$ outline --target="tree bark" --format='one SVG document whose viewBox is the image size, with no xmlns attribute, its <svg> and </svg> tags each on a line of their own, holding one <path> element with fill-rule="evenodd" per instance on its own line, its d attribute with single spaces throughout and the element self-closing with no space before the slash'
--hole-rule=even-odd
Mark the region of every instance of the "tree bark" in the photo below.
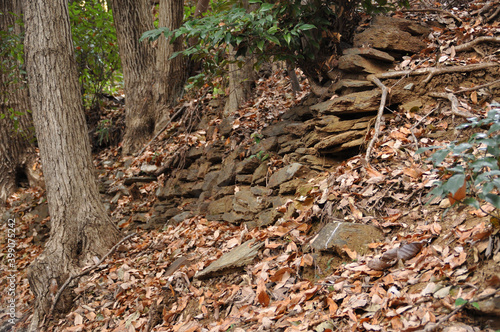
<svg viewBox="0 0 500 332">
<path fill-rule="evenodd" d="M 45 179 L 51 223 L 50 238 L 46 244 L 44 252 L 30 265 L 27 272 L 31 290 L 35 296 L 35 310 L 30 329 L 34 331 L 39 330 L 38 324 L 43 316 L 49 312 L 51 298 L 50 285 L 54 283 L 61 286 L 68 277 L 93 260 L 94 256 L 101 257 L 119 239 L 119 232 L 107 215 L 99 196 L 93 169 L 90 146 L 83 110 L 71 35 L 67 0 L 31 0 L 25 2 L 24 20 L 26 29 L 25 48 L 30 97 Z M 55 310 L 67 310 L 72 303 L 71 287 L 67 289 Z"/>
<path fill-rule="evenodd" d="M 3 59 L 0 65 L 0 114 L 6 117 L 0 120 L 0 164 L 0 210 L 4 205 L 6 199 L 17 189 L 19 178 L 27 178 L 32 186 L 40 183 L 40 177 L 33 171 L 32 166 L 36 156 L 33 140 L 33 123 L 29 108 L 28 89 L 25 83 L 25 77 L 21 73 L 23 66 L 22 62 L 10 55 L 2 54 Z M 11 28 L 12 35 L 22 36 L 22 27 L 15 21 L 22 15 L 21 0 L 0 0 L 0 30 L 6 32 Z M 5 46 L 4 41 L 0 41 Z"/>
<path fill-rule="evenodd" d="M 182 38 L 178 38 L 172 43 L 163 36 L 159 38 L 156 65 L 156 79 L 154 88 L 156 111 L 156 123 L 155 132 L 162 128 L 169 119 L 169 114 L 168 110 L 174 105 L 182 93 L 186 77 L 187 66 L 185 57 L 180 55 L 170 60 L 170 58 L 174 52 L 182 51 L 183 47 Z M 183 19 L 183 0 L 160 0 L 159 11 L 159 27 L 168 27 L 171 31 L 180 27 Z"/>
<path fill-rule="evenodd" d="M 115 28 L 117 32 L 117 38 L 122 66 L 126 99 L 126 127 L 123 142 L 122 150 L 124 154 L 130 154 L 138 150 L 149 139 L 153 132 L 156 119 L 155 111 L 153 105 L 153 82 L 156 52 L 149 43 L 145 41 L 140 44 L 139 39 L 143 33 L 154 28 L 152 16 L 148 5 L 149 1 L 141 0 L 111 0 Z"/>
<path fill-rule="evenodd" d="M 241 105 L 245 101 L 250 97 L 252 89 L 252 83 L 254 82 L 255 78 L 253 67 L 254 63 L 250 55 L 236 59 L 235 57 L 235 53 L 232 46 L 229 46 L 229 56 L 231 60 L 239 60 L 244 62 L 243 66 L 239 67 L 237 63 L 229 63 L 229 95 L 226 102 L 223 115 L 226 117 L 236 112 Z M 254 9 L 255 5 L 250 6 L 247 0 L 240 0 L 243 7 L 250 11 Z"/>
</svg>

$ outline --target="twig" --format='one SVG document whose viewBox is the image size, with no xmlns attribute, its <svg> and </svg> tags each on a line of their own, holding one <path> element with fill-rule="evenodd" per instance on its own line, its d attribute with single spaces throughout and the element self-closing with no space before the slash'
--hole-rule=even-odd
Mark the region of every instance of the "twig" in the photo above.
<svg viewBox="0 0 500 332">
<path fill-rule="evenodd" d="M 469 88 L 463 88 L 455 92 L 456 93 L 468 92 L 478 90 L 482 88 L 490 86 L 496 84 L 500 83 L 500 79 L 498 80 L 497 80 L 487 83 L 477 86 Z"/>
<path fill-rule="evenodd" d="M 498 1 L 492 1 L 488 3 L 481 8 L 477 10 L 470 13 L 471 16 L 475 16 L 475 15 L 484 13 L 488 11 L 496 5 Z"/>
<path fill-rule="evenodd" d="M 436 323 L 429 326 L 424 329 L 424 332 L 428 332 L 433 331 L 439 327 L 441 326 L 441 324 L 448 320 L 459 311 L 461 310 L 467 305 L 472 302 L 477 302 L 485 300 L 494 296 L 498 294 L 500 294 L 500 290 L 494 291 L 496 292 L 479 297 L 475 300 L 467 301 L 463 304 L 457 307 L 447 315 L 443 317 L 440 318 Z"/>
<path fill-rule="evenodd" d="M 456 46 L 455 47 L 455 51 L 458 52 L 466 51 L 471 49 L 475 46 L 480 43 L 491 42 L 496 43 L 500 43 L 500 37 L 485 36 L 481 36 L 469 42 Z"/>
<path fill-rule="evenodd" d="M 370 75 L 366 78 L 371 81 L 381 88 L 382 92 L 381 100 L 374 128 L 374 132 L 373 136 L 368 145 L 365 157 L 365 159 L 368 166 L 370 163 L 370 157 L 371 151 L 375 142 L 378 138 L 380 131 L 380 125 L 383 113 L 385 106 L 388 93 L 388 88 L 374 75 Z"/>
<path fill-rule="evenodd" d="M 431 93 L 428 95 L 432 97 L 448 99 L 451 103 L 451 109 L 452 113 L 458 116 L 464 117 L 466 118 L 474 116 L 472 113 L 465 111 L 461 111 L 457 108 L 459 103 L 457 97 L 452 93 L 439 93 L 433 92 L 435 93 Z"/>
<path fill-rule="evenodd" d="M 136 154 L 136 157 L 142 154 L 149 145 L 163 132 L 180 113 L 186 109 L 186 106 L 182 106 L 169 120 L 159 132 Z"/>
<path fill-rule="evenodd" d="M 426 8 L 422 9 L 410 9 L 402 10 L 402 12 L 435 12 L 443 14 L 452 18 L 458 22 L 463 23 L 463 21 L 457 16 L 452 13 L 442 9 L 432 8 Z"/>
<path fill-rule="evenodd" d="M 371 74 L 380 79 L 384 79 L 397 78 L 402 76 L 411 75 L 420 75 L 429 74 L 429 76 L 425 79 L 424 83 L 427 83 L 434 75 L 446 73 L 463 72 L 468 72 L 485 69 L 492 67 L 499 66 L 500 64 L 496 62 L 488 62 L 484 63 L 480 63 L 463 66 L 437 67 L 430 67 L 411 70 L 396 71 L 377 74 Z"/>
<path fill-rule="evenodd" d="M 499 6 L 496 10 L 490 17 L 486 18 L 485 22 L 487 23 L 493 20 L 500 12 L 500 8 Z"/>
<path fill-rule="evenodd" d="M 53 300 L 53 302 L 49 311 L 48 318 L 52 317 L 55 307 L 61 295 L 65 289 L 70 283 L 73 280 L 81 277 L 84 275 L 89 273 L 94 270 L 109 256 L 116 250 L 118 246 L 127 240 L 136 235 L 136 233 L 132 233 L 125 237 L 113 246 L 106 255 L 105 255 L 95 264 L 85 269 L 81 272 L 73 276 L 70 276 L 58 291 Z"/>
</svg>

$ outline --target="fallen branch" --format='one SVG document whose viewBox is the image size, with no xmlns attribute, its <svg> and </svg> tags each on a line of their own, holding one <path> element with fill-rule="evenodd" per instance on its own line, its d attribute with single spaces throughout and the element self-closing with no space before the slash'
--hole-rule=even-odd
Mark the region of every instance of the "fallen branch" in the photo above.
<svg viewBox="0 0 500 332">
<path fill-rule="evenodd" d="M 474 300 L 467 301 L 463 304 L 457 307 L 453 310 L 447 315 L 443 317 L 442 317 L 435 323 L 427 327 L 422 331 L 426 332 L 430 332 L 433 331 L 442 326 L 441 324 L 442 324 L 447 321 L 454 315 L 461 310 L 470 303 L 472 302 L 476 302 L 483 301 L 494 296 L 498 294 L 500 294 L 500 290 L 498 290 L 494 292 L 493 293 L 482 296 Z"/>
<path fill-rule="evenodd" d="M 455 51 L 457 52 L 461 52 L 465 51 L 470 50 L 475 46 L 478 44 L 487 42 L 500 43 L 500 37 L 483 36 L 475 39 L 469 42 L 456 46 L 455 47 Z"/>
<path fill-rule="evenodd" d="M 53 302 L 49 311 L 48 318 L 52 317 L 56 305 L 60 297 L 65 289 L 70 283 L 70 282 L 87 274 L 94 270 L 109 256 L 116 250 L 118 246 L 127 240 L 136 235 L 136 233 L 132 233 L 125 237 L 113 246 L 106 255 L 105 255 L 95 264 L 85 269 L 81 272 L 73 276 L 70 276 L 58 291 L 53 300 Z"/>
<path fill-rule="evenodd" d="M 446 73 L 464 72 L 468 72 L 485 69 L 497 66 L 499 66 L 500 64 L 496 62 L 488 62 L 484 63 L 480 63 L 463 66 L 437 67 L 430 67 L 411 70 L 396 71 L 377 74 L 373 74 L 376 78 L 383 79 L 397 78 L 402 76 L 413 75 L 421 75 L 428 74 L 428 77 L 424 80 L 424 84 L 425 83 L 429 82 L 434 75 Z"/>
<path fill-rule="evenodd" d="M 377 116 L 374 128 L 374 132 L 373 136 L 368 145 L 365 157 L 365 159 L 368 166 L 370 163 L 370 157 L 371 151 L 375 142 L 378 138 L 380 131 L 380 126 L 383 113 L 385 106 L 388 93 L 388 88 L 374 75 L 370 75 L 366 78 L 371 81 L 381 88 L 382 92 L 381 100 L 377 115 Z"/>
<path fill-rule="evenodd" d="M 410 9 L 402 10 L 402 12 L 434 12 L 439 13 L 452 18 L 458 22 L 461 23 L 463 23 L 463 21 L 457 16 L 452 13 L 442 9 L 432 8 L 425 8 L 423 9 Z"/>
<path fill-rule="evenodd" d="M 496 10 L 490 17 L 486 18 L 485 22 L 488 23 L 494 19 L 500 12 L 500 8 L 499 6 Z"/>
<path fill-rule="evenodd" d="M 439 93 L 433 92 L 435 93 L 430 93 L 429 96 L 437 98 L 441 98 L 448 99 L 451 103 L 451 108 L 452 114 L 463 117 L 467 118 L 475 116 L 471 113 L 466 111 L 460 111 L 458 108 L 459 103 L 457 97 L 452 93 Z"/>
</svg>

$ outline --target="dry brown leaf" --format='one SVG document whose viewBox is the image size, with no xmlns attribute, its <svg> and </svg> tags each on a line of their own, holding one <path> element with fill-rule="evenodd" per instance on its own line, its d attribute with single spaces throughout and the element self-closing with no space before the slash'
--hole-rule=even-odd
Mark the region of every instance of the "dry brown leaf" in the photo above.
<svg viewBox="0 0 500 332">
<path fill-rule="evenodd" d="M 267 295 L 267 290 L 265 285 L 265 281 L 262 279 L 260 279 L 258 283 L 256 295 L 256 301 L 262 305 L 263 307 L 267 307 L 268 306 L 270 302 L 270 298 L 268 294 Z"/>
</svg>

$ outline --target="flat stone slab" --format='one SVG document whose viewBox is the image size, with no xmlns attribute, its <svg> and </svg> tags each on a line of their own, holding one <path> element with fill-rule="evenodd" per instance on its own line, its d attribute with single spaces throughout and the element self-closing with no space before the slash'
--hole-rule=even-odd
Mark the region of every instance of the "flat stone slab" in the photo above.
<svg viewBox="0 0 500 332">
<path fill-rule="evenodd" d="M 206 268 L 195 275 L 195 278 L 200 279 L 205 279 L 222 275 L 233 272 L 246 265 L 252 262 L 259 250 L 264 244 L 264 242 L 254 244 L 255 240 L 249 240 L 222 256 Z"/>
<path fill-rule="evenodd" d="M 353 114 L 379 110 L 378 109 L 380 102 L 381 93 L 378 88 L 373 90 L 365 91 L 353 93 L 330 100 L 311 106 L 311 109 L 317 111 L 322 115 L 334 114 Z"/>
<path fill-rule="evenodd" d="M 344 246 L 347 246 L 350 250 L 354 250 L 359 254 L 363 255 L 368 249 L 368 244 L 377 241 L 383 237 L 383 232 L 374 226 L 344 222 L 332 222 L 323 227 L 311 244 L 311 247 L 317 250 L 332 251 L 341 253 Z"/>
<path fill-rule="evenodd" d="M 281 184 L 285 182 L 290 180 L 296 176 L 302 174 L 302 171 L 305 171 L 305 166 L 299 163 L 293 163 L 286 166 L 270 176 L 268 187 L 273 188 L 277 187 Z"/>
<path fill-rule="evenodd" d="M 363 71 L 367 73 L 373 73 L 371 74 L 381 73 L 386 71 L 392 67 L 391 63 L 366 58 L 358 54 L 347 54 L 349 55 L 344 55 L 339 58 L 339 62 L 338 66 L 341 70 L 353 72 L 359 72 Z"/>
<path fill-rule="evenodd" d="M 343 55 L 362 55 L 363 57 L 392 63 L 396 59 L 389 54 L 385 52 L 368 47 L 357 47 L 359 48 L 354 48 L 344 49 L 343 51 Z"/>
</svg>

